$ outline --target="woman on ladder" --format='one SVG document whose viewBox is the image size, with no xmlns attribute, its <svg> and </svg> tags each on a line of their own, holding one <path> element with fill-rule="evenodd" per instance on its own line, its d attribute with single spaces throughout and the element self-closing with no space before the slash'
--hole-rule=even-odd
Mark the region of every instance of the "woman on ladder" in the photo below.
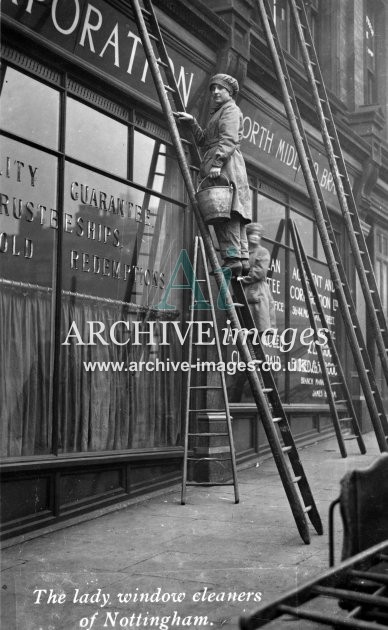
<svg viewBox="0 0 388 630">
<path fill-rule="evenodd" d="M 213 104 L 208 123 L 205 129 L 201 128 L 197 121 L 192 115 L 185 112 L 177 112 L 178 118 L 191 124 L 196 142 L 204 151 L 199 174 L 201 179 L 208 178 L 211 185 L 218 185 L 217 180 L 223 174 L 234 187 L 234 193 L 230 219 L 219 222 L 214 226 L 220 249 L 221 256 L 223 260 L 222 266 L 231 270 L 232 276 L 248 275 L 250 268 L 246 224 L 251 222 L 252 212 L 248 180 L 244 159 L 240 150 L 240 144 L 243 132 L 243 116 L 241 111 L 234 100 L 239 90 L 238 81 L 231 76 L 226 74 L 217 74 L 211 78 L 209 85 Z"/>
</svg>

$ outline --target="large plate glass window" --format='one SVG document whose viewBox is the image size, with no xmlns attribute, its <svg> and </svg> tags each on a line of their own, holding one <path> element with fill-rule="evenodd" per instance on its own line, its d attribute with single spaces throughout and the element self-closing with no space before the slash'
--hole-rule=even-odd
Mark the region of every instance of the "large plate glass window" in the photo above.
<svg viewBox="0 0 388 630">
<path fill-rule="evenodd" d="M 2 410 L 1 447 L 2 455 L 12 457 L 50 453 L 52 448 L 52 425 L 51 408 L 52 386 L 52 317 L 53 281 L 55 270 L 54 250 L 58 225 L 57 190 L 57 157 L 7 137 L 1 137 L 0 243 L 0 255 L 1 275 L 0 281 L 1 327 L 1 391 L 0 395 Z M 23 103 L 27 113 L 31 102 L 31 117 L 34 121 L 35 97 Z M 38 90 L 39 98 L 46 87 L 41 85 Z"/>
</svg>

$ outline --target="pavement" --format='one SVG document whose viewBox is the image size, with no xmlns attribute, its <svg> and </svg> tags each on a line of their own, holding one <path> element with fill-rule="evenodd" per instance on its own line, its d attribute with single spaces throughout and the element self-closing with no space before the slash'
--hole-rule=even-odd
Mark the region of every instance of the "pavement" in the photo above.
<svg viewBox="0 0 388 630">
<path fill-rule="evenodd" d="M 233 487 L 188 488 L 187 505 L 180 505 L 180 487 L 92 519 L 28 540 L 22 540 L 2 550 L 1 630 L 62 630 L 120 628 L 142 628 L 162 630 L 191 627 L 237 629 L 240 615 L 247 615 L 286 591 L 308 580 L 328 568 L 327 514 L 330 502 L 338 496 L 340 480 L 349 469 L 367 467 L 378 457 L 379 451 L 374 433 L 365 436 L 367 455 L 359 454 L 356 441 L 347 442 L 349 456 L 341 459 L 335 437 L 298 450 L 324 525 L 324 535 L 318 536 L 311 526 L 311 543 L 306 546 L 300 538 L 272 457 L 239 472 L 240 504 L 234 504 Z M 337 512 L 336 524 L 337 558 L 341 548 L 341 522 Z M 295 630 L 303 626 L 293 622 Z"/>
</svg>

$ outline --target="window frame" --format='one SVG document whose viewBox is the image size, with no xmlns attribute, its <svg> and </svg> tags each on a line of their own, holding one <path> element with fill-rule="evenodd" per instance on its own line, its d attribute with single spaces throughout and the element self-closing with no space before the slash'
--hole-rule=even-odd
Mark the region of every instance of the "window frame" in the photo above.
<svg viewBox="0 0 388 630">
<path fill-rule="evenodd" d="M 171 204 L 183 212 L 187 206 L 187 195 L 183 189 L 182 199 L 177 199 L 136 182 L 132 178 L 133 151 L 134 147 L 133 138 L 135 130 L 154 139 L 161 140 L 158 136 L 144 129 L 136 119 L 137 111 L 140 118 L 149 122 L 150 126 L 155 125 L 163 132 L 162 143 L 173 147 L 172 143 L 168 136 L 168 131 L 160 117 L 133 102 L 123 105 L 119 100 L 109 100 L 103 94 L 103 86 L 98 85 L 96 90 L 90 88 L 86 79 L 84 84 L 80 79 L 66 69 L 59 71 L 26 54 L 22 54 L 16 62 L 5 54 L 2 58 L 0 79 L 2 87 L 7 68 L 11 68 L 59 92 L 59 123 L 57 148 L 52 148 L 33 140 L 23 137 L 17 133 L 0 128 L 0 137 L 4 137 L 52 156 L 57 159 L 56 207 L 58 214 L 58 226 L 54 233 L 54 280 L 52 288 L 52 308 L 50 341 L 51 345 L 52 363 L 50 370 L 50 379 L 51 401 L 47 420 L 52 422 L 51 450 L 46 454 L 38 457 L 46 457 L 62 455 L 74 456 L 74 453 L 61 453 L 60 441 L 59 385 L 61 338 L 62 270 L 63 236 L 64 224 L 66 163 L 70 163 L 105 177 Z M 68 96 L 126 126 L 128 139 L 127 146 L 128 162 L 127 177 L 122 177 L 66 154 L 66 105 Z M 187 213 L 183 215 L 183 248 L 188 239 L 188 228 Z M 38 456 L 34 453 L 15 458 L 18 460 Z M 83 456 L 94 456 L 95 452 L 84 451 Z M 80 94 L 75 90 L 76 85 L 80 88 Z M 16 460 L 11 455 L 6 460 Z M 182 308 L 186 308 L 186 296 Z"/>
</svg>

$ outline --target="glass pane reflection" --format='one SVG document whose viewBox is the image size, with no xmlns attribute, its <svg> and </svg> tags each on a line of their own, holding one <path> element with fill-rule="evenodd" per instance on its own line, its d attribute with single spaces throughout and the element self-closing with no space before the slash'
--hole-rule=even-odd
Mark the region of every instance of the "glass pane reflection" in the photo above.
<svg viewBox="0 0 388 630">
<path fill-rule="evenodd" d="M 90 107 L 68 97 L 67 101 L 66 140 L 66 153 L 75 158 L 124 178 L 127 177 L 128 138 L 127 127 Z"/>
<path fill-rule="evenodd" d="M 172 310 L 165 311 L 154 308 L 161 302 L 165 288 L 179 259 L 183 240 L 183 211 L 171 203 L 69 163 L 66 167 L 65 182 L 65 227 L 63 253 L 62 339 L 66 339 L 71 327 L 75 325 L 82 339 L 88 339 L 92 324 L 101 334 L 96 343 L 89 345 L 76 344 L 74 338 L 61 348 L 61 378 L 60 397 L 62 445 L 65 452 L 144 448 L 177 445 L 180 435 L 180 416 L 181 374 L 163 368 L 170 362 L 182 359 L 182 346 L 173 328 L 168 327 L 167 338 L 161 338 L 162 322 L 183 321 L 183 290 L 171 290 Z M 115 371 L 114 378 L 109 378 L 105 372 L 87 372 L 84 364 L 89 361 L 100 361 L 126 365 L 128 369 Z M 140 343 L 134 343 L 135 326 L 140 326 Z M 130 366 L 140 366 L 142 361 L 145 368 L 130 370 Z"/>
<path fill-rule="evenodd" d="M 309 256 L 314 256 L 314 237 L 313 233 L 314 225 L 312 220 L 306 217 L 291 211 L 291 218 L 295 221 L 302 243 L 305 253 Z"/>
<path fill-rule="evenodd" d="M 0 379 L 0 398 L 2 407 L 1 454 L 12 457 L 39 455 L 51 452 L 52 428 L 50 405 L 51 397 L 50 393 L 52 373 L 51 361 L 52 279 L 54 264 L 54 244 L 58 219 L 56 207 L 57 181 L 57 158 L 3 137 L 1 145 L 1 171 L 10 175 L 2 178 L 0 214 L 0 262 L 1 268 L 0 291 L 0 372 L 7 377 Z"/>
<path fill-rule="evenodd" d="M 58 149 L 59 117 L 59 92 L 52 88 L 10 67 L 7 67 L 1 94 L 0 124 L 3 129 L 53 149 Z"/>
<path fill-rule="evenodd" d="M 183 179 L 180 173 L 172 148 L 158 139 L 157 140 L 135 130 L 134 133 L 134 151 L 133 174 L 133 181 L 164 195 L 181 201 L 184 195 L 183 184 Z"/>
<path fill-rule="evenodd" d="M 66 167 L 65 186 L 65 231 L 63 243 L 63 286 L 64 290 L 150 306 L 160 303 L 165 282 L 175 264 L 182 246 L 184 213 L 181 209 L 166 201 L 69 163 Z"/>
<path fill-rule="evenodd" d="M 279 240 L 279 242 L 284 242 L 284 229 L 282 230 L 280 239 L 277 238 L 281 220 L 285 218 L 285 210 L 284 206 L 262 195 L 258 194 L 257 196 L 258 202 L 258 214 L 257 221 L 264 226 L 264 233 L 265 237 L 275 240 Z"/>
<path fill-rule="evenodd" d="M 6 138 L 1 139 L 0 171 L 10 176 L 1 177 L 0 208 L 0 248 L 1 276 L 8 279 L 51 287 L 54 262 L 53 258 L 54 238 L 58 223 L 58 215 L 56 207 L 57 185 L 57 159 L 43 152 Z"/>
</svg>

